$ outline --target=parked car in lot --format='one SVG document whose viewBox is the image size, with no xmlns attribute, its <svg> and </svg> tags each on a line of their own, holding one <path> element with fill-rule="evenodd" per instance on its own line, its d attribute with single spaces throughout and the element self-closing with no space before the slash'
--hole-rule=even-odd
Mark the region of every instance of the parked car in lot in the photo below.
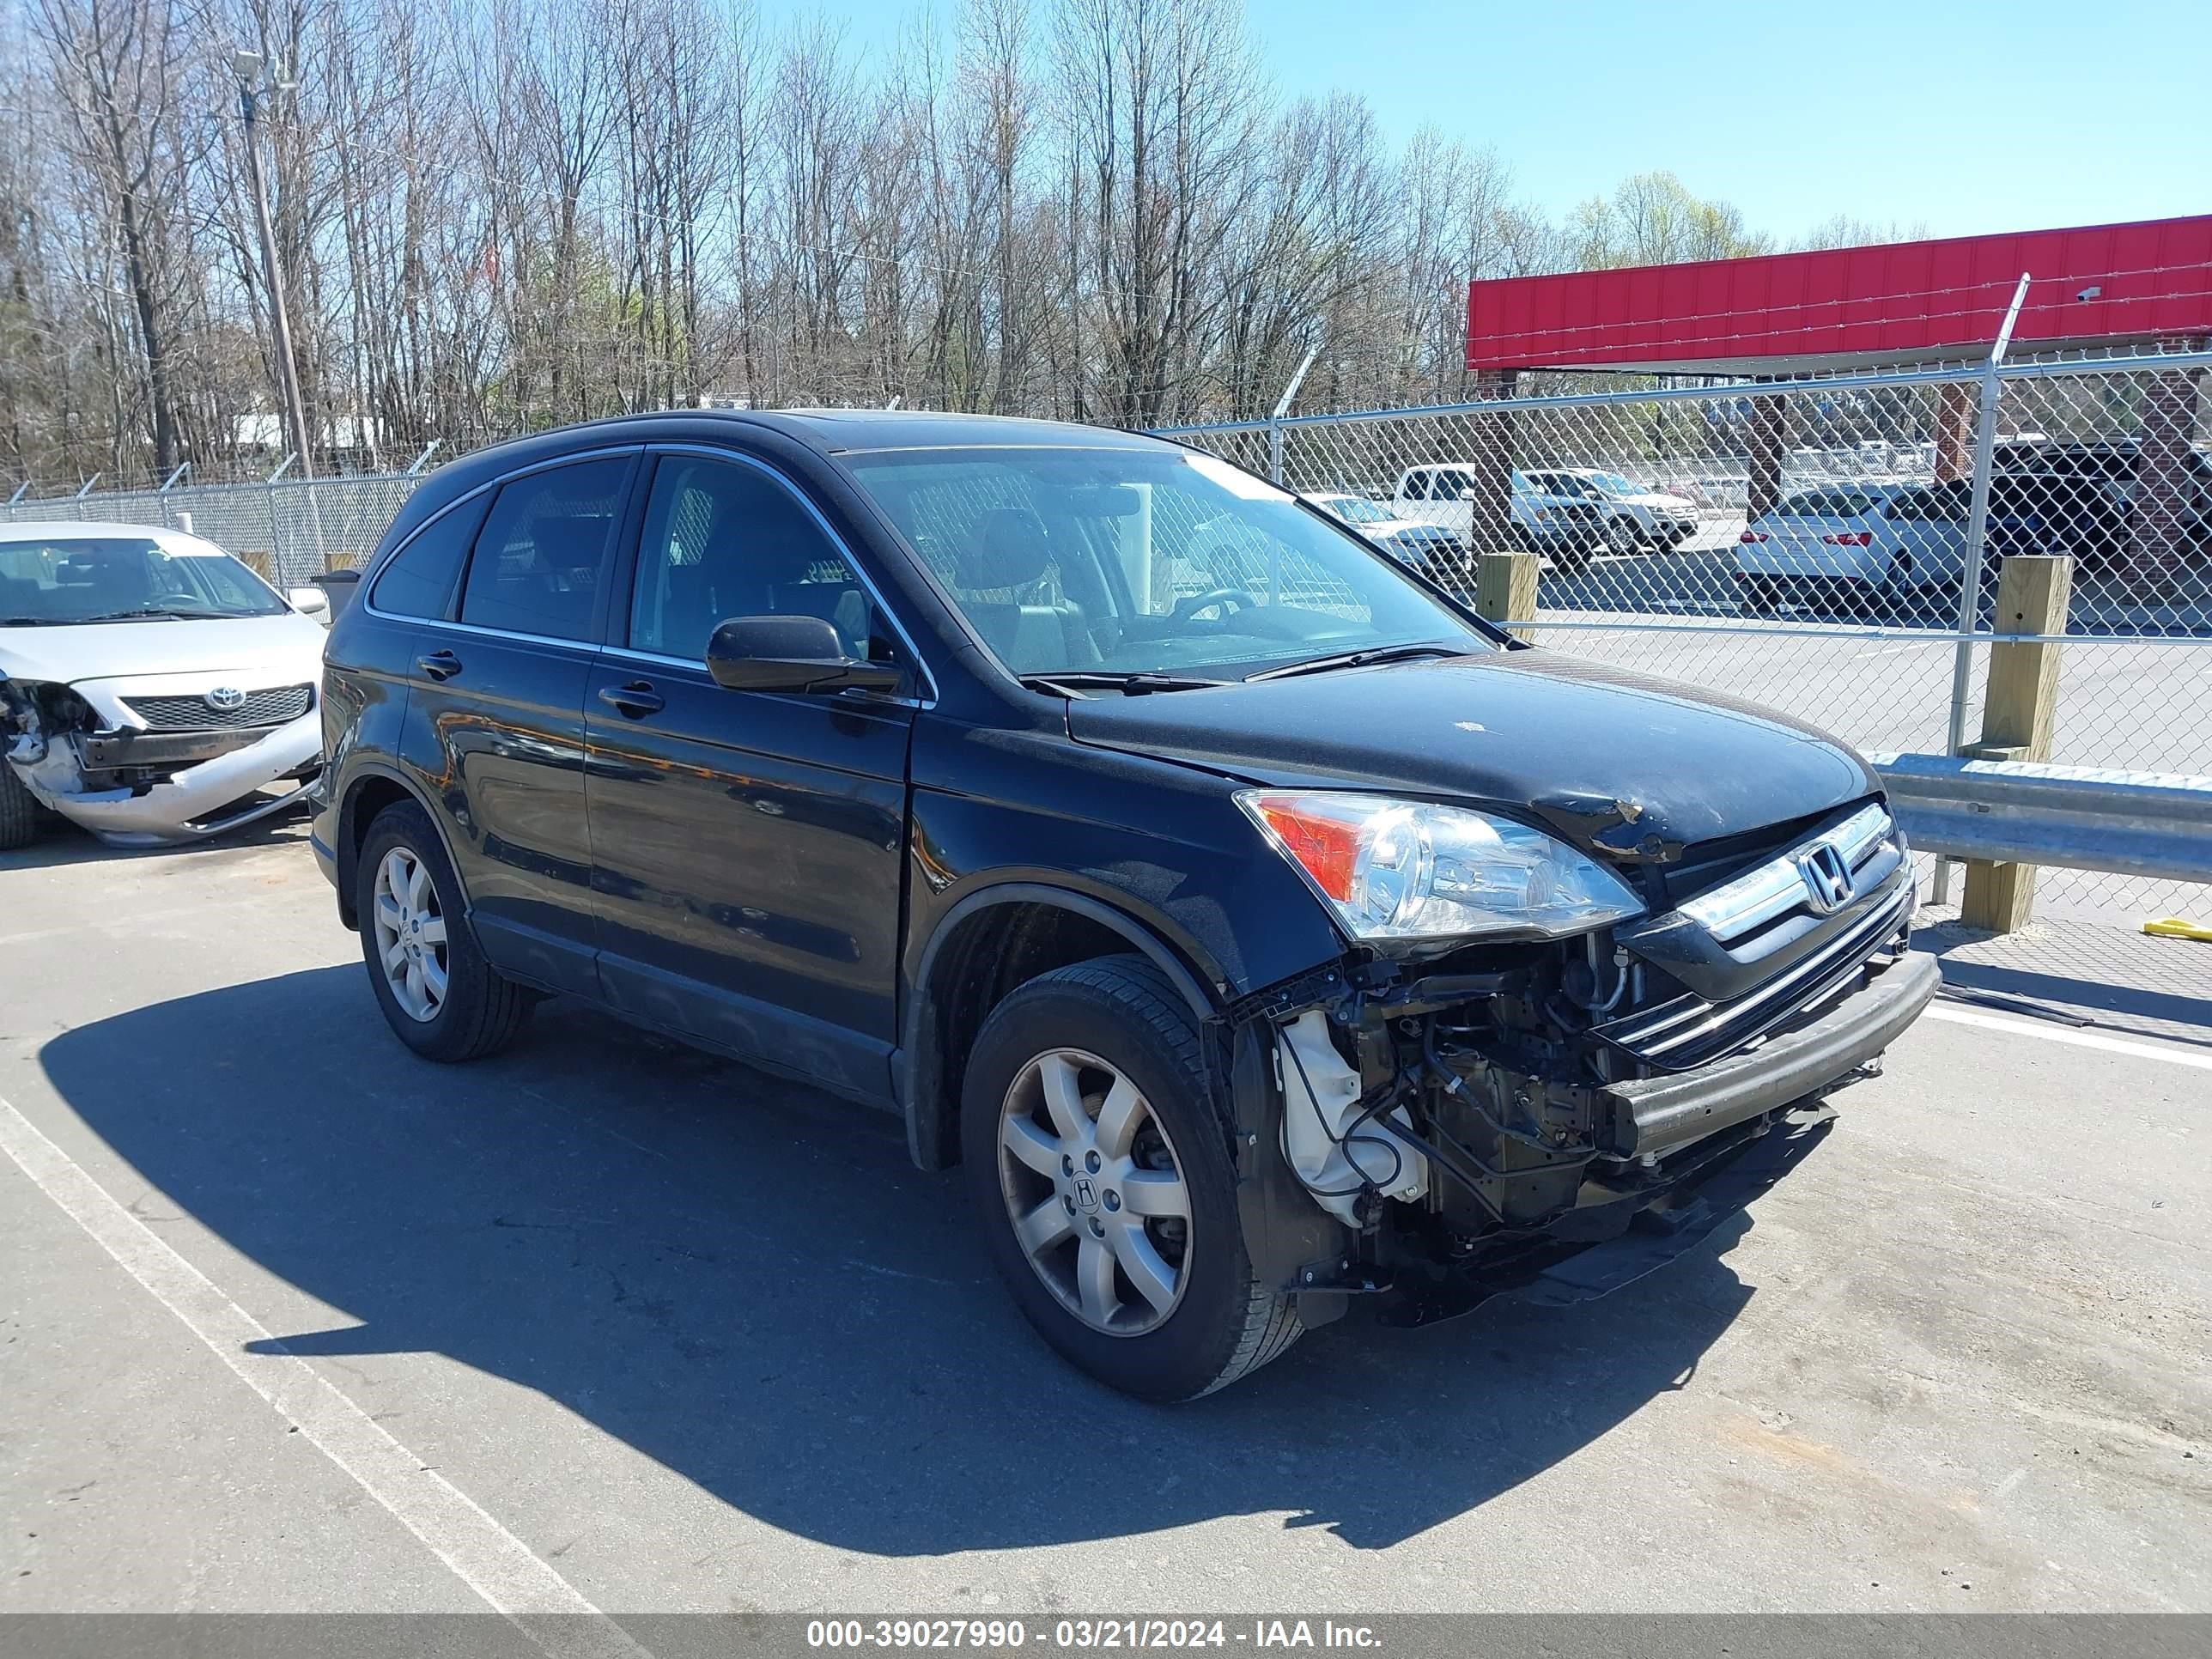
<svg viewBox="0 0 2212 1659">
<path fill-rule="evenodd" d="M 1517 644 L 1325 515 L 1224 461 L 1136 434 L 1042 422 L 913 413 L 696 411 L 627 417 L 529 438 L 453 462 L 403 507 L 328 641 L 324 720 L 332 769 L 313 838 L 392 1030 L 418 1054 L 465 1061 L 507 1044 L 538 996 L 556 992 L 899 1115 L 917 1164 L 957 1166 L 999 1271 L 1042 1337 L 1097 1377 L 1154 1399 L 1197 1395 L 1253 1370 L 1358 1298 L 1415 1321 L 1462 1310 L 1578 1250 L 1626 1252 L 1643 1267 L 1700 1236 L 1755 1139 L 1795 1146 L 1816 1104 L 1905 1029 L 1936 988 L 1934 959 L 1906 953 L 1913 871 L 1875 775 L 1846 747 L 1784 717 Z M 1632 1277 L 1625 1257 L 1583 1283 Z"/>
<path fill-rule="evenodd" d="M 2068 441 L 2039 435 L 2002 441 L 1994 452 L 1990 495 L 1989 550 L 1994 559 L 2012 552 L 2067 554 L 2077 560 L 2078 574 L 2096 576 L 2124 559 L 2134 539 L 2139 441 Z M 2184 542 L 2200 553 L 2212 552 L 2212 454 L 2197 447 L 2188 458 L 2189 484 L 2183 507 Z"/>
<path fill-rule="evenodd" d="M 1307 493 L 1301 498 L 1331 515 L 1402 562 L 1433 576 L 1450 577 L 1460 548 L 1460 540 L 1437 525 L 1400 518 L 1386 505 L 1363 496 L 1335 493 Z"/>
<path fill-rule="evenodd" d="M 1524 547 L 1547 553 L 1560 564 L 1577 568 L 1599 547 L 1616 554 L 1670 550 L 1696 532 L 1697 506 L 1686 498 L 1652 489 L 1607 471 L 1582 468 L 1555 468 L 1512 473 L 1509 517 L 1513 532 Z M 1472 463 L 1408 467 L 1397 481 L 1391 506 L 1397 516 L 1438 525 L 1464 544 L 1472 536 L 1473 508 L 1469 497 L 1478 485 Z"/>
<path fill-rule="evenodd" d="M 1742 530 L 1735 552 L 1739 607 L 1747 615 L 1764 615 L 1787 603 L 1846 609 L 1886 620 L 1954 620 L 1965 561 L 1971 484 L 1962 479 L 1938 485 L 1886 482 L 1826 485 L 1790 494 Z"/>
<path fill-rule="evenodd" d="M 315 588 L 282 594 L 215 544 L 167 529 L 70 521 L 0 526 L 0 848 L 22 845 L 34 836 L 41 812 L 57 813 L 115 846 L 141 846 L 198 838 L 239 827 L 284 808 L 319 769 L 322 728 L 317 702 L 325 599 Z"/>
</svg>

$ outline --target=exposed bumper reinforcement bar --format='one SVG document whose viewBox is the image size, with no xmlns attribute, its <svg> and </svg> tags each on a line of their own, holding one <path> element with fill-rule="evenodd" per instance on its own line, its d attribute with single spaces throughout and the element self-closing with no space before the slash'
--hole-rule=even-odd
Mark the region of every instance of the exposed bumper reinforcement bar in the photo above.
<svg viewBox="0 0 2212 1659">
<path fill-rule="evenodd" d="M 1934 957 L 1908 952 L 1809 1024 L 1769 1041 L 1752 1051 L 1682 1074 L 1610 1084 L 1601 1093 L 1615 1109 L 1608 1151 L 1621 1156 L 1659 1155 L 1814 1093 L 1877 1055 L 1912 1023 L 1941 986 L 1940 965 Z"/>
</svg>

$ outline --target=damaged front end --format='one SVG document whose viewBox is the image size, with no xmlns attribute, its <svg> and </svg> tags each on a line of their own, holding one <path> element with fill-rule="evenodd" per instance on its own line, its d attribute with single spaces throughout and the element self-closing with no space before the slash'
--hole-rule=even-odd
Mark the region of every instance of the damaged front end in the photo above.
<svg viewBox="0 0 2212 1659">
<path fill-rule="evenodd" d="M 0 755 L 36 801 L 116 847 L 137 848 L 191 841 L 233 830 L 297 805 L 321 769 L 321 731 L 312 685 L 289 686 L 210 699 L 157 686 L 155 695 L 103 696 L 97 704 L 76 686 L 0 678 Z"/>
<path fill-rule="evenodd" d="M 1407 1323 L 1448 1316 L 1510 1290 L 1562 1300 L 1602 1293 L 1680 1254 L 1789 1165 L 1825 1128 L 1826 1092 L 1869 1071 L 1935 993 L 1935 961 L 1906 952 L 1915 886 L 1905 842 L 1881 804 L 1870 801 L 1680 878 L 1686 894 L 1652 882 L 1664 904 L 1571 937 L 1400 951 L 1358 947 L 1341 963 L 1245 999 L 1223 1018 L 1239 1107 L 1248 1240 L 1260 1269 L 1298 1294 L 1309 1324 L 1335 1316 L 1353 1294 L 1381 1297 L 1386 1316 Z"/>
</svg>

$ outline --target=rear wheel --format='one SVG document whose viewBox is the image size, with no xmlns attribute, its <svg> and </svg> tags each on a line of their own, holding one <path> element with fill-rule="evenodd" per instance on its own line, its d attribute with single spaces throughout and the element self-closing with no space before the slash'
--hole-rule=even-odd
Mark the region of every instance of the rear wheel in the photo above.
<svg viewBox="0 0 2212 1659">
<path fill-rule="evenodd" d="M 0 759 L 0 851 L 18 848 L 31 843 L 40 830 L 44 809 L 16 775 L 12 765 Z"/>
<path fill-rule="evenodd" d="M 1150 1400 L 1184 1401 L 1223 1386 L 1281 1354 L 1302 1331 L 1291 1297 L 1255 1279 L 1243 1242 L 1227 1130 L 1212 1108 L 1199 1032 L 1178 993 L 1144 957 L 1123 956 L 1072 965 L 1024 983 L 993 1010 L 972 1048 L 963 1095 L 964 1172 L 995 1263 L 1024 1316 L 1063 1357 L 1109 1385 Z"/>
<path fill-rule="evenodd" d="M 356 903 L 364 958 L 376 1000 L 396 1035 L 419 1055 L 438 1061 L 458 1062 L 485 1057 L 510 1043 L 526 1019 L 535 996 L 527 988 L 499 975 L 483 957 L 466 922 L 465 896 L 434 830 L 421 807 L 405 803 L 387 807 L 371 825 L 356 864 Z"/>
</svg>

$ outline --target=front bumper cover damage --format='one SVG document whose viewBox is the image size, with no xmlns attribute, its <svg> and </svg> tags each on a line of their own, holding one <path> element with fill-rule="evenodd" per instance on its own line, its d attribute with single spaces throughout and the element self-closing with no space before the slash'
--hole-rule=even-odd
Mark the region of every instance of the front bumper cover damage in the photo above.
<svg viewBox="0 0 2212 1659">
<path fill-rule="evenodd" d="M 145 732 L 106 726 L 86 701 L 68 687 L 0 680 L 0 753 L 37 801 L 115 848 L 133 848 L 191 842 L 227 833 L 305 803 L 305 791 L 319 772 L 322 742 L 320 712 L 315 709 L 274 727 L 191 733 Z"/>
<path fill-rule="evenodd" d="M 1763 962 L 1759 941 L 1736 941 L 1712 974 L 1676 976 L 1629 941 L 1680 934 L 1644 923 L 1586 941 L 1486 946 L 1419 963 L 1352 951 L 1341 961 L 1243 999 L 1217 1021 L 1230 1070 L 1248 1248 L 1259 1271 L 1297 1296 L 1307 1323 L 1325 1322 L 1365 1297 L 1388 1322 L 1419 1323 L 1466 1311 L 1502 1294 L 1563 1302 L 1605 1293 L 1692 1248 L 1797 1161 L 1825 1134 L 1829 1093 L 1878 1069 L 1879 1056 L 1917 1017 L 1941 985 L 1938 963 L 1908 951 L 1912 873 L 1896 842 L 1863 859 L 1850 898 L 1828 916 L 1786 920 Z M 1664 1055 L 1637 1048 L 1651 1030 L 1706 1033 Z"/>
</svg>

